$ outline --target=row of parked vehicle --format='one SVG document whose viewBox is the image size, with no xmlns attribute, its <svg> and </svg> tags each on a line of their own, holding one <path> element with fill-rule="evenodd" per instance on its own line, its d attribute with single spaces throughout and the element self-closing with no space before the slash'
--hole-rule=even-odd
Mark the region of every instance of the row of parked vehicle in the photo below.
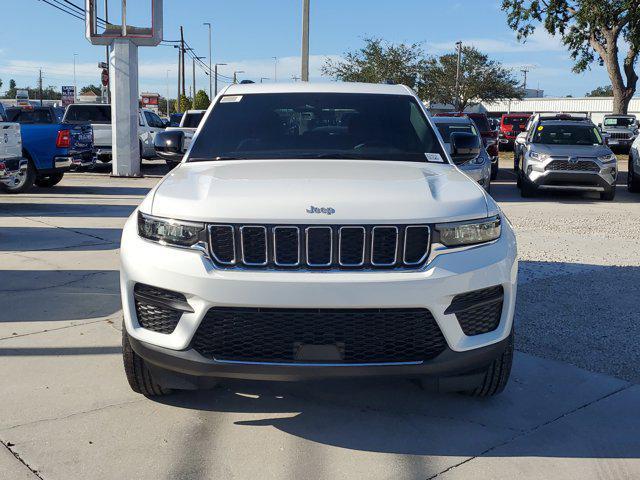
<svg viewBox="0 0 640 480">
<path fill-rule="evenodd" d="M 67 171 L 81 167 L 90 168 L 97 162 L 110 162 L 112 158 L 111 106 L 106 104 L 71 104 L 65 110 L 58 107 L 29 105 L 6 108 L 0 103 L 0 127 L 2 134 L 0 138 L 0 188 L 9 193 L 23 193 L 35 185 L 42 187 L 51 187 L 60 182 Z M 139 143 L 141 159 L 155 157 L 154 140 L 156 134 L 169 128 L 185 131 L 185 139 L 190 139 L 205 111 L 191 110 L 180 117 L 181 123 L 174 127 L 151 110 L 141 109 L 139 113 Z"/>
</svg>

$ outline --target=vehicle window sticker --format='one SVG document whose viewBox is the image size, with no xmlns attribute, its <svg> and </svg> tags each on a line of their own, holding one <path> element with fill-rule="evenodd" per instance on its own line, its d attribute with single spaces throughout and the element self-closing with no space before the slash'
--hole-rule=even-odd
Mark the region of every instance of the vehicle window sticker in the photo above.
<svg viewBox="0 0 640 480">
<path fill-rule="evenodd" d="M 243 97 L 242 95 L 236 95 L 234 96 L 231 95 L 227 96 L 223 96 L 220 101 L 220 103 L 236 103 L 241 101 Z"/>
<path fill-rule="evenodd" d="M 428 161 L 433 162 L 444 163 L 443 159 L 439 153 L 425 153 L 425 157 L 426 157 Z"/>
</svg>

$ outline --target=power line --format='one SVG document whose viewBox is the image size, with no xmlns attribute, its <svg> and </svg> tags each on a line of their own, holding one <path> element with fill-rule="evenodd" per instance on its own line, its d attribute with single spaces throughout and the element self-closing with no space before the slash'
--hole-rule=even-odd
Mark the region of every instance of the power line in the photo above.
<svg viewBox="0 0 640 480">
<path fill-rule="evenodd" d="M 54 3 L 52 3 L 47 0 L 38 0 L 45 3 L 71 16 L 83 21 L 85 20 L 84 18 L 74 12 L 65 9 L 61 6 L 58 5 Z"/>
</svg>

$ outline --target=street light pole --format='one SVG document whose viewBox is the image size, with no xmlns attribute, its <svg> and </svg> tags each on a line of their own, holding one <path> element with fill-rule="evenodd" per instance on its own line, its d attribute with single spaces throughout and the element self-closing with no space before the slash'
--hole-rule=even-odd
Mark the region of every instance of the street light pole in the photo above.
<svg viewBox="0 0 640 480">
<path fill-rule="evenodd" d="M 461 65 L 462 45 L 462 41 L 459 41 L 455 44 L 457 48 L 457 55 L 456 78 L 455 91 L 456 99 L 455 97 L 456 104 L 455 106 L 456 110 L 459 110 L 460 104 L 460 69 Z"/>
<path fill-rule="evenodd" d="M 269 78 L 267 77 L 260 77 L 260 83 L 263 83 L 263 80 L 269 80 Z"/>
<path fill-rule="evenodd" d="M 217 96 L 218 90 L 218 66 L 223 66 L 228 65 L 225 63 L 216 63 L 214 67 L 214 73 L 215 81 L 214 79 L 215 91 L 215 96 Z M 213 101 L 213 97 L 211 100 Z"/>
<path fill-rule="evenodd" d="M 208 26 L 209 40 L 209 96 L 211 101 L 213 100 L 212 89 L 212 80 L 211 76 L 212 70 L 212 27 L 211 23 L 207 22 L 206 22 L 202 25 Z"/>
<path fill-rule="evenodd" d="M 275 59 L 274 60 L 274 82 L 278 83 L 277 82 L 277 64 L 278 58 L 275 56 L 271 58 Z"/>
<path fill-rule="evenodd" d="M 233 84 L 236 84 L 237 82 L 237 74 L 244 73 L 246 73 L 243 71 L 234 71 L 233 74 Z"/>
<path fill-rule="evenodd" d="M 196 89 L 196 75 L 195 70 L 196 72 L 195 65 L 197 60 L 200 60 L 206 58 L 197 56 L 194 55 L 193 60 L 192 58 L 193 68 L 193 81 L 192 102 L 192 108 L 195 109 Z"/>
<path fill-rule="evenodd" d="M 303 0 L 303 16 L 302 39 L 302 49 L 301 56 L 302 54 L 301 69 L 301 77 L 302 81 L 307 82 L 309 81 L 309 26 L 310 4 L 310 0 Z"/>
</svg>

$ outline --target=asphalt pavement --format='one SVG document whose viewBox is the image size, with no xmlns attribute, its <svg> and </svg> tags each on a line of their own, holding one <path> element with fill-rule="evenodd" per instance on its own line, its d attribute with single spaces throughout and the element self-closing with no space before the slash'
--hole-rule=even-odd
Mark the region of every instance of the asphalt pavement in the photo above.
<svg viewBox="0 0 640 480">
<path fill-rule="evenodd" d="M 121 319 L 118 279 L 118 243 L 123 222 L 166 170 L 159 161 L 145 164 L 145 179 L 109 178 L 107 165 L 96 171 L 70 174 L 54 189 L 36 189 L 22 196 L 0 196 L 0 480 L 45 479 L 411 479 L 627 479 L 640 478 L 640 417 L 637 413 L 640 402 L 640 359 L 638 301 L 640 290 L 640 198 L 620 188 L 615 202 L 602 202 L 594 195 L 546 194 L 534 199 L 520 199 L 506 155 L 492 193 L 516 229 L 521 262 L 516 321 L 517 349 L 512 380 L 503 395 L 483 400 L 427 393 L 411 382 L 399 379 L 309 382 L 299 384 L 224 382 L 212 390 L 179 393 L 154 401 L 132 393 L 126 383 L 120 357 Z"/>
</svg>

